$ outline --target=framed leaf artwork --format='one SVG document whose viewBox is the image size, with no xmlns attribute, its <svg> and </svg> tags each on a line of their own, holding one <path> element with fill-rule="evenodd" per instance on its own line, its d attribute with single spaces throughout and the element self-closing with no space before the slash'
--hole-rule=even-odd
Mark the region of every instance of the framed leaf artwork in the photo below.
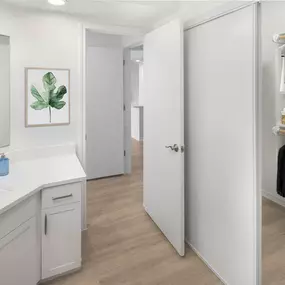
<svg viewBox="0 0 285 285">
<path fill-rule="evenodd" d="M 66 69 L 29 68 L 26 68 L 25 72 L 26 78 L 26 127 L 54 126 L 57 125 L 66 125 L 70 123 L 70 70 Z"/>
</svg>

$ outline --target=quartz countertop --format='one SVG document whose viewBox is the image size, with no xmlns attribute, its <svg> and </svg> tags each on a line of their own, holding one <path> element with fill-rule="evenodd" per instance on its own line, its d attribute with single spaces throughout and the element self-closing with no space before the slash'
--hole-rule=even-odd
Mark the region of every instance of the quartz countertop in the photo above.
<svg viewBox="0 0 285 285">
<path fill-rule="evenodd" d="M 73 147 L 67 147 L 68 151 L 61 152 L 60 149 L 65 146 L 56 147 L 57 151 L 51 152 L 49 156 L 45 155 L 41 157 L 38 150 L 29 159 L 26 155 L 18 156 L 20 159 L 14 158 L 10 160 L 10 172 L 8 176 L 0 177 L 0 215 L 37 192 L 45 188 L 70 183 L 83 181 L 86 179 L 86 175 L 77 156 Z"/>
</svg>

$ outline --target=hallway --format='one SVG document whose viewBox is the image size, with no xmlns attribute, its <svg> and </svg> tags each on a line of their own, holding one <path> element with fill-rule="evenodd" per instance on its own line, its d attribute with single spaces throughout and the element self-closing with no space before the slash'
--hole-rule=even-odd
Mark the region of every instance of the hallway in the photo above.
<svg viewBox="0 0 285 285">
<path fill-rule="evenodd" d="M 185 258 L 179 257 L 172 247 L 144 211 L 142 204 L 142 145 L 134 140 L 133 145 L 133 174 L 129 175 L 97 180 L 88 182 L 88 222 L 89 226 L 88 233 L 84 238 L 83 259 L 83 269 L 79 272 L 52 282 L 53 285 L 94 285 L 98 284 L 105 285 L 187 285 L 191 284 L 200 285 L 215 285 L 222 284 L 198 257 L 188 248 Z"/>
</svg>

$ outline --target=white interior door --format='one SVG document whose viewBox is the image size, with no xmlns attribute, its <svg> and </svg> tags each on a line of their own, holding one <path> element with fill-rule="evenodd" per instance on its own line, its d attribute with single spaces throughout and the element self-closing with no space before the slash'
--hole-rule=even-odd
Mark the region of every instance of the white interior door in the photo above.
<svg viewBox="0 0 285 285">
<path fill-rule="evenodd" d="M 87 47 L 87 68 L 86 97 L 86 122 L 87 144 L 86 160 L 87 164 L 87 178 L 92 179 L 116 175 L 124 173 L 124 142 L 123 105 L 123 53 L 121 48 L 107 47 Z"/>
<path fill-rule="evenodd" d="M 147 212 L 171 243 L 180 255 L 184 255 L 184 154 L 181 147 L 184 146 L 184 128 L 183 124 L 184 116 L 183 112 L 184 108 L 183 79 L 183 30 L 180 21 L 174 21 L 166 25 L 157 29 L 146 35 L 144 45 L 144 74 L 145 78 L 144 119 L 144 206 Z M 178 151 L 172 150 L 168 146 L 174 147 L 175 143 L 178 147 Z"/>
</svg>

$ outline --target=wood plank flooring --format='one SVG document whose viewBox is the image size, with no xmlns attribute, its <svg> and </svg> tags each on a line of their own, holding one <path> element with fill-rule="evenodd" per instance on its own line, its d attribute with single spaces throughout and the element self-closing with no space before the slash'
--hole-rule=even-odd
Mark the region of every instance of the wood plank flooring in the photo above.
<svg viewBox="0 0 285 285">
<path fill-rule="evenodd" d="M 169 285 L 215 285 L 222 284 L 216 277 L 188 247 L 185 258 L 179 257 L 172 247 L 144 211 L 142 205 L 142 145 L 134 141 L 133 146 L 133 173 L 129 175 L 98 180 L 88 182 L 88 218 L 89 228 L 84 238 L 83 245 L 83 269 L 79 272 L 62 278 L 50 283 L 54 285 Z"/>
<path fill-rule="evenodd" d="M 267 199 L 263 198 L 263 214 L 262 243 L 263 259 L 262 263 L 263 267 L 263 285 L 285 285 L 285 208 Z"/>
</svg>

